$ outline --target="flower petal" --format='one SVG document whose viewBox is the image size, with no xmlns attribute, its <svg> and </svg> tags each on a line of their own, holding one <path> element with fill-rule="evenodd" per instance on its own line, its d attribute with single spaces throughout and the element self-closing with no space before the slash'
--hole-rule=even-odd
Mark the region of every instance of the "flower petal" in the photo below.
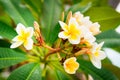
<svg viewBox="0 0 120 80">
<path fill-rule="evenodd" d="M 59 33 L 58 36 L 60 38 L 66 39 L 70 36 L 66 34 L 65 31 L 63 31 Z"/>
<path fill-rule="evenodd" d="M 100 29 L 100 24 L 99 26 L 98 22 L 94 23 L 90 26 L 90 30 L 94 36 L 95 35 L 96 35 L 100 33 L 101 32 Z"/>
<path fill-rule="evenodd" d="M 74 26 L 78 28 L 79 27 L 77 22 L 75 18 L 71 17 L 69 21 L 68 27 L 69 26 L 73 24 L 76 25 Z"/>
<path fill-rule="evenodd" d="M 73 57 L 66 59 L 64 63 L 63 62 L 63 66 L 66 72 L 70 74 L 75 74 L 76 70 L 79 68 L 79 64 L 80 63 L 76 62 L 76 57 Z"/>
<path fill-rule="evenodd" d="M 81 20 L 82 24 L 80 25 L 87 27 L 85 28 L 89 28 L 92 23 L 90 20 L 90 17 L 88 16 L 86 17 L 85 17 Z"/>
<path fill-rule="evenodd" d="M 92 55 L 90 55 L 90 59 L 92 63 L 96 68 L 101 69 L 101 60 L 100 60 Z"/>
<path fill-rule="evenodd" d="M 12 43 L 13 44 L 9 47 L 12 48 L 16 48 L 22 44 L 24 42 L 20 41 L 19 41 Z"/>
<path fill-rule="evenodd" d="M 103 46 L 104 42 L 101 42 L 98 46 L 101 48 Z"/>
<path fill-rule="evenodd" d="M 11 40 L 14 41 L 19 41 L 18 37 L 20 36 L 16 36 Z"/>
<path fill-rule="evenodd" d="M 29 36 L 27 37 L 31 38 L 33 36 L 34 30 L 33 32 L 33 27 L 28 27 L 26 30 L 27 33 L 29 33 Z"/>
<path fill-rule="evenodd" d="M 99 51 L 99 56 L 97 57 L 101 60 L 102 60 L 107 57 L 106 56 L 106 55 L 104 51 Z"/>
<path fill-rule="evenodd" d="M 29 39 L 24 42 L 24 46 L 27 50 L 31 50 L 33 47 L 33 40 L 31 38 Z"/>
<path fill-rule="evenodd" d="M 78 18 L 80 19 L 84 17 L 83 14 L 80 13 L 80 11 L 76 12 L 73 14 L 73 17 Z"/>
<path fill-rule="evenodd" d="M 76 35 L 75 37 L 73 36 L 69 37 L 68 39 L 71 44 L 79 44 L 80 42 L 80 38 L 81 40 L 80 36 L 77 37 Z"/>
<path fill-rule="evenodd" d="M 89 74 L 88 75 L 88 80 L 94 80 L 92 76 Z"/>
<path fill-rule="evenodd" d="M 25 26 L 23 24 L 19 23 L 18 25 L 17 23 L 16 31 L 19 35 L 20 33 L 21 35 L 22 31 L 25 31 Z"/>
<path fill-rule="evenodd" d="M 67 24 L 63 23 L 65 22 L 59 21 L 59 23 L 61 27 L 64 31 L 68 31 L 68 27 Z"/>
</svg>

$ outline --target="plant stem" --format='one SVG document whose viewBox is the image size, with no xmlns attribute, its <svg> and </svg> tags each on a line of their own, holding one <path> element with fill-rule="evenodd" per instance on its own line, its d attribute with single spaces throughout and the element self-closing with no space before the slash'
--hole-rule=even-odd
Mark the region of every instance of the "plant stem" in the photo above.
<svg viewBox="0 0 120 80">
<path fill-rule="evenodd" d="M 62 49 L 58 48 L 56 49 L 55 49 L 50 52 L 45 56 L 44 60 L 46 60 L 49 55 L 54 54 Z"/>
<path fill-rule="evenodd" d="M 43 48 L 44 47 L 52 51 L 54 51 L 54 48 L 51 47 L 45 44 L 43 44 Z"/>
<path fill-rule="evenodd" d="M 76 57 L 85 53 L 89 50 L 87 49 L 82 49 L 84 50 L 80 50 L 73 55 Z"/>
</svg>

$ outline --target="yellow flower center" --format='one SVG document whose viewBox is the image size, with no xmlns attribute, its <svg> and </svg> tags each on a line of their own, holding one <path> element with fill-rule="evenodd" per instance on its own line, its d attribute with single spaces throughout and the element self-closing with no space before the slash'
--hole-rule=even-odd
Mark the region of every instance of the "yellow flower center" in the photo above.
<svg viewBox="0 0 120 80">
<path fill-rule="evenodd" d="M 94 54 L 96 57 L 99 56 L 98 50 L 97 52 L 94 53 L 96 54 Z"/>
<path fill-rule="evenodd" d="M 79 29 L 78 30 L 74 24 L 70 24 L 69 28 L 67 28 L 67 32 L 65 32 L 66 37 L 67 36 L 68 36 L 72 37 L 70 38 L 74 40 L 76 39 L 79 34 L 80 36 L 80 32 L 81 33 Z"/>
<path fill-rule="evenodd" d="M 18 37 L 18 40 L 25 42 L 28 38 L 30 35 L 30 33 L 29 32 L 21 31 L 21 33 Z"/>
</svg>

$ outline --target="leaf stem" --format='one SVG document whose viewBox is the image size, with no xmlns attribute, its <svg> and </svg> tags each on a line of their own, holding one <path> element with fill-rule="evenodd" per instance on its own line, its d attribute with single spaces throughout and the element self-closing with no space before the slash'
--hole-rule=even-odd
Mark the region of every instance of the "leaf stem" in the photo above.
<svg viewBox="0 0 120 80">
<path fill-rule="evenodd" d="M 58 48 L 56 49 L 55 49 L 51 51 L 45 56 L 44 60 L 46 60 L 49 55 L 54 54 L 62 49 Z"/>
</svg>

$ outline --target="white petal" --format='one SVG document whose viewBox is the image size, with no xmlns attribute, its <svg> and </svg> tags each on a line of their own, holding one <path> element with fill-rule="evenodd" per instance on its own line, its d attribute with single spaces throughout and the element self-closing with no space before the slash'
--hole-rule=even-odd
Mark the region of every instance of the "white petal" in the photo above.
<svg viewBox="0 0 120 80">
<path fill-rule="evenodd" d="M 101 60 L 102 60 L 107 57 L 106 56 L 106 55 L 104 51 L 99 51 L 99 56 L 97 57 Z"/>
<path fill-rule="evenodd" d="M 84 38 L 90 43 L 91 43 L 95 42 L 96 38 L 91 34 L 90 33 L 84 36 Z"/>
<path fill-rule="evenodd" d="M 95 41 L 92 46 L 92 50 L 91 48 L 92 53 L 95 53 L 98 46 L 98 45 Z"/>
<path fill-rule="evenodd" d="M 18 36 L 16 36 L 11 40 L 14 41 L 19 41 L 18 38 Z"/>
<path fill-rule="evenodd" d="M 89 74 L 88 75 L 88 80 L 94 80 L 92 76 Z"/>
<path fill-rule="evenodd" d="M 83 26 L 87 27 L 88 29 L 92 23 L 90 20 L 91 19 L 87 16 L 88 17 L 84 17 L 81 21 Z"/>
<path fill-rule="evenodd" d="M 29 39 L 30 38 L 33 36 L 34 30 L 33 32 L 33 27 L 29 27 L 26 29 L 27 30 L 25 31 L 30 33 Z"/>
<path fill-rule="evenodd" d="M 82 14 L 78 11 L 79 12 L 75 12 L 73 16 L 75 18 L 80 20 L 84 17 L 83 14 Z"/>
<path fill-rule="evenodd" d="M 92 55 L 90 59 L 92 63 L 96 68 L 101 69 L 101 60 L 100 60 L 97 58 L 93 56 Z"/>
<path fill-rule="evenodd" d="M 118 52 L 110 48 L 104 48 L 106 54 L 108 58 L 112 63 L 112 64 L 120 69 L 120 52 Z"/>
<path fill-rule="evenodd" d="M 103 46 L 104 42 L 101 42 L 98 46 L 101 48 Z"/>
<path fill-rule="evenodd" d="M 19 34 L 21 34 L 21 31 L 25 31 L 25 26 L 23 24 L 19 23 L 18 25 L 17 23 L 16 32 Z"/>
<path fill-rule="evenodd" d="M 68 25 L 74 24 L 77 28 L 78 26 L 78 24 L 75 18 L 71 17 L 69 21 L 69 24 Z"/>
<path fill-rule="evenodd" d="M 12 48 L 17 48 L 19 46 L 24 42 L 21 41 L 16 42 L 12 43 L 13 44 L 9 47 Z"/>
<path fill-rule="evenodd" d="M 89 29 L 83 26 L 81 26 L 82 30 L 81 28 L 84 39 L 91 43 L 95 42 L 96 39 L 92 34 Z"/>
<path fill-rule="evenodd" d="M 96 35 L 100 33 L 101 32 L 100 29 L 100 24 L 99 26 L 98 22 L 94 23 L 93 23 L 90 28 L 90 32 L 91 31 L 93 35 Z"/>
<path fill-rule="evenodd" d="M 67 36 L 63 33 L 65 32 L 63 31 L 59 33 L 58 36 L 60 38 L 66 39 L 70 36 Z"/>
<path fill-rule="evenodd" d="M 78 39 L 74 39 L 68 38 L 68 39 L 71 44 L 79 44 L 80 42 L 80 37 L 76 38 Z"/>
<path fill-rule="evenodd" d="M 31 50 L 33 47 L 33 40 L 31 38 L 29 39 L 24 43 L 24 47 L 28 50 Z"/>
<path fill-rule="evenodd" d="M 63 23 L 65 22 L 59 21 L 59 23 L 61 27 L 64 31 L 65 31 L 69 30 L 67 28 L 67 24 Z"/>
</svg>

